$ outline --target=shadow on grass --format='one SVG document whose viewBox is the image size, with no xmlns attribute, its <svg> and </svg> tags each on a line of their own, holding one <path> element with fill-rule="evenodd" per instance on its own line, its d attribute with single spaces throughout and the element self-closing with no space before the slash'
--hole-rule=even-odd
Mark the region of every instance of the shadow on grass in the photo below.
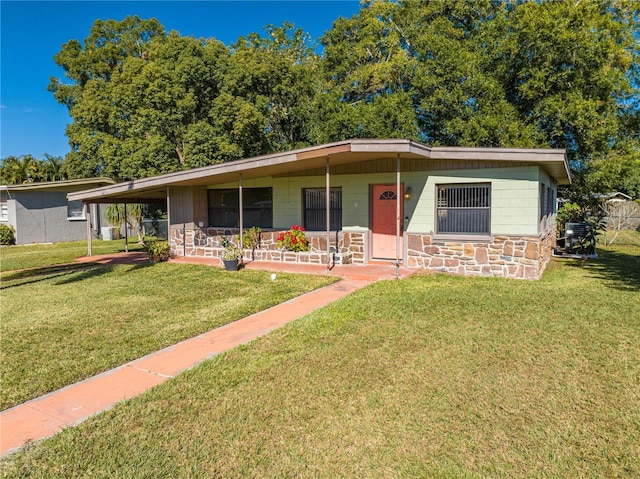
<svg viewBox="0 0 640 479">
<path fill-rule="evenodd" d="M 36 283 L 42 281 L 75 273 L 80 270 L 94 268 L 100 266 L 95 263 L 88 263 L 84 264 L 65 264 L 26 269 L 0 275 L 2 282 L 0 285 L 0 289 L 6 289 L 18 286 Z"/>
<path fill-rule="evenodd" d="M 102 275 L 107 273 L 113 270 L 113 264 L 103 264 L 90 262 L 88 263 L 83 263 L 65 264 L 53 266 L 47 266 L 18 271 L 7 274 L 1 276 L 0 290 L 26 285 L 57 278 L 63 278 L 56 284 L 67 284 Z M 137 263 L 131 266 L 133 270 L 151 265 L 147 263 Z M 70 275 L 75 275 L 70 277 L 64 278 Z"/>
<path fill-rule="evenodd" d="M 632 255 L 614 251 L 598 250 L 598 259 L 591 259 L 569 263 L 567 266 L 574 267 L 579 267 L 587 271 L 603 281 L 606 286 L 619 290 L 630 291 L 640 291 L 640 256 Z"/>
<path fill-rule="evenodd" d="M 79 269 L 76 274 L 70 277 L 62 279 L 55 283 L 60 285 L 65 284 L 69 284 L 104 275 L 112 271 L 113 271 L 114 265 L 108 264 L 110 265 L 99 265 L 89 268 L 83 269 Z M 152 266 L 150 263 L 146 262 L 142 263 L 131 264 L 127 271 L 130 272 L 145 268 Z"/>
</svg>

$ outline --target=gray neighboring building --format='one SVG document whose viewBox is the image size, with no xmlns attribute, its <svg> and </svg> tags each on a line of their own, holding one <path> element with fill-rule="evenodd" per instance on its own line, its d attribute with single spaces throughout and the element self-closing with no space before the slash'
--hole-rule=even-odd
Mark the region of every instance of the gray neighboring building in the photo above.
<svg viewBox="0 0 640 479">
<path fill-rule="evenodd" d="M 109 178 L 92 178 L 85 179 L 0 186 L 0 223 L 13 226 L 16 231 L 16 244 L 49 243 L 82 240 L 87 240 L 86 207 L 82 201 L 67 201 L 67 194 L 80 192 L 89 189 L 115 184 L 115 181 Z M 90 213 L 92 221 L 91 228 L 95 236 L 99 235 L 101 225 L 105 225 L 105 210 L 107 205 L 92 204 Z"/>
</svg>

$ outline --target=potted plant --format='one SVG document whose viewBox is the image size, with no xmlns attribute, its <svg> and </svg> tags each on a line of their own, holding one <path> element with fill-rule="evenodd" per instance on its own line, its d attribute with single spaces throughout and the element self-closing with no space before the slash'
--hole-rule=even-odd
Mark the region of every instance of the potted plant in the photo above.
<svg viewBox="0 0 640 479">
<path fill-rule="evenodd" d="M 239 262 L 241 258 L 240 250 L 236 244 L 229 240 L 225 237 L 223 237 L 222 242 L 223 249 L 221 257 L 225 267 L 225 270 L 230 271 L 237 271 L 239 266 Z"/>
</svg>

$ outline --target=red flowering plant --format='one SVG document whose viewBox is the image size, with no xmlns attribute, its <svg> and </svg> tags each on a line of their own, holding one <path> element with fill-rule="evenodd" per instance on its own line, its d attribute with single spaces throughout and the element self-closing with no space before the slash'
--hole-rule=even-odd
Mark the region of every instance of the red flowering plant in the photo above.
<svg viewBox="0 0 640 479">
<path fill-rule="evenodd" d="M 290 230 L 279 234 L 277 238 L 277 244 L 278 248 L 283 248 L 287 250 L 296 252 L 307 251 L 309 250 L 309 242 L 305 234 L 305 229 L 298 225 L 293 225 Z"/>
</svg>

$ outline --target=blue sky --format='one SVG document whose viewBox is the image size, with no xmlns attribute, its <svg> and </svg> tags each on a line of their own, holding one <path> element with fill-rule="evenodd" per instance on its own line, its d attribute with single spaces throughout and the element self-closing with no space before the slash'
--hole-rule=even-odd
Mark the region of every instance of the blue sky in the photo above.
<svg viewBox="0 0 640 479">
<path fill-rule="evenodd" d="M 64 71 L 54 63 L 53 56 L 60 51 L 62 45 L 73 38 L 83 42 L 96 18 L 121 20 L 128 15 L 137 15 L 143 18 L 157 18 L 167 31 L 176 30 L 182 35 L 207 38 L 214 37 L 226 44 L 232 43 L 240 36 L 255 32 L 263 33 L 263 26 L 270 24 L 279 25 L 289 20 L 317 40 L 339 16 L 350 17 L 359 10 L 359 0 L 327 1 L 323 0 L 301 1 L 169 1 L 11 1 L 1 0 L 0 5 L 0 77 L 0 158 L 30 154 L 38 158 L 46 153 L 56 156 L 63 156 L 70 150 L 64 131 L 70 120 L 66 107 L 57 103 L 47 88 L 51 76 L 64 78 Z"/>
</svg>

